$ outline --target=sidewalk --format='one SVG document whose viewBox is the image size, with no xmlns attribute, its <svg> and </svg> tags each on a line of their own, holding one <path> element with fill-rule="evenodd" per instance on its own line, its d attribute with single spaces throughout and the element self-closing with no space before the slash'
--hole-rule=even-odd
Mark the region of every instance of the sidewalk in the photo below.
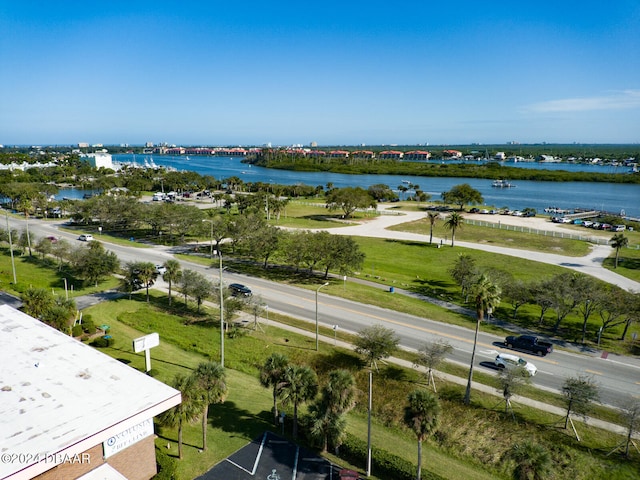
<svg viewBox="0 0 640 480">
<path fill-rule="evenodd" d="M 566 410 L 562 408 L 550 405 L 518 395 L 514 395 L 511 400 L 516 409 L 518 404 L 527 406 L 559 416 L 559 422 L 564 420 L 566 414 Z M 577 417 L 572 417 L 572 420 L 581 422 L 601 429 L 613 432 L 620 435 L 627 435 L 627 430 L 625 427 L 587 416 L 584 420 Z M 315 333 L 291 326 L 269 320 L 269 325 L 274 325 L 279 328 L 299 334 L 311 338 L 315 338 Z M 476 382 L 472 382 L 472 389 L 478 391 L 501 398 L 503 398 L 502 394 L 496 388 Z M 435 371 L 435 376 L 444 381 L 466 386 L 468 380 L 443 372 Z M 322 335 L 319 335 L 319 339 L 323 344 L 334 345 L 345 349 L 354 350 L 354 346 L 346 342 Z M 394 357 L 390 357 L 387 362 L 410 369 L 414 368 L 423 373 L 427 373 L 423 367 L 416 367 L 408 361 Z M 249 323 L 253 323 L 253 317 L 245 313 Z M 640 438 L 640 434 L 636 434 L 633 438 Z M 405 349 L 408 351 L 414 351 L 410 349 Z"/>
</svg>

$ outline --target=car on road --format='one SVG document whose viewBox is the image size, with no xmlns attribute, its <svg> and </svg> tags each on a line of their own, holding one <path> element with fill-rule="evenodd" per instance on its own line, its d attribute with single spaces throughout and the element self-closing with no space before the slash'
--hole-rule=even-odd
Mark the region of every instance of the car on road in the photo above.
<svg viewBox="0 0 640 480">
<path fill-rule="evenodd" d="M 78 238 L 78 240 L 87 242 L 95 240 L 91 234 L 81 234 Z"/>
<path fill-rule="evenodd" d="M 518 356 L 506 353 L 500 353 L 495 357 L 494 363 L 497 367 L 502 369 L 507 368 L 509 369 L 514 368 L 522 368 L 526 371 L 529 376 L 534 376 L 537 372 L 537 367 L 531 363 Z"/>
<path fill-rule="evenodd" d="M 57 237 L 53 236 L 47 236 L 46 239 L 52 243 L 57 243 L 58 239 Z"/>
<path fill-rule="evenodd" d="M 553 344 L 533 335 L 522 335 L 518 336 L 508 336 L 505 338 L 504 345 L 509 348 L 518 350 L 522 350 L 542 356 L 552 353 L 553 349 Z"/>
<path fill-rule="evenodd" d="M 232 296 L 250 296 L 253 294 L 252 293 L 251 289 L 244 285 L 237 283 L 233 283 L 229 285 L 229 289 L 230 291 Z"/>
<path fill-rule="evenodd" d="M 163 275 L 166 273 L 167 269 L 165 266 L 161 265 L 157 264 L 159 265 L 155 265 L 155 273 L 159 275 Z"/>
</svg>

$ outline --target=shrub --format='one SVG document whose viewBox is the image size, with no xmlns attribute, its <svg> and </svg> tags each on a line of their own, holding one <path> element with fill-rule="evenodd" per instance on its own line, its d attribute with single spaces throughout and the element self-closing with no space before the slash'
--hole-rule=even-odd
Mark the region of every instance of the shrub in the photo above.
<svg viewBox="0 0 640 480">
<path fill-rule="evenodd" d="M 95 333 L 96 331 L 96 327 L 93 321 L 89 318 L 90 319 L 83 318 L 83 322 L 81 325 L 82 328 L 85 333 L 90 334 L 90 335 Z M 89 317 L 88 315 L 85 317 Z"/>
<path fill-rule="evenodd" d="M 106 335 L 93 340 L 91 343 L 92 346 L 100 348 L 104 348 L 112 346 L 114 343 L 114 339 L 110 336 Z"/>
<path fill-rule="evenodd" d="M 153 480 L 173 480 L 176 478 L 177 468 L 176 460 L 168 455 L 160 448 L 156 447 L 156 460 L 158 472 L 153 478 Z"/>
<path fill-rule="evenodd" d="M 82 325 L 77 324 L 72 327 L 72 336 L 74 337 L 78 337 L 82 336 L 83 332 L 83 328 Z"/>
<path fill-rule="evenodd" d="M 377 476 L 381 478 L 392 478 L 396 480 L 415 480 L 417 467 L 410 462 L 379 448 L 372 447 L 372 472 Z M 346 438 L 339 450 L 339 456 L 348 462 L 355 465 L 365 465 L 367 457 L 367 446 L 365 441 L 361 440 L 350 434 L 347 434 Z M 427 471 L 423 467 L 421 479 L 426 480 L 445 480 L 440 475 Z"/>
</svg>

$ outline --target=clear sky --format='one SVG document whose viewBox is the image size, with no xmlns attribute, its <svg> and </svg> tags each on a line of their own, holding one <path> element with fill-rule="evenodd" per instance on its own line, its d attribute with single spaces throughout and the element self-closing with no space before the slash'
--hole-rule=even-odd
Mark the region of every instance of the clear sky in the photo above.
<svg viewBox="0 0 640 480">
<path fill-rule="evenodd" d="M 0 0 L 0 144 L 143 143 L 147 141 L 192 145 L 307 145 L 313 141 L 321 145 L 520 143 L 640 143 L 640 0 L 438 1 L 333 1 L 198 1 L 128 0 L 63 1 Z"/>
</svg>

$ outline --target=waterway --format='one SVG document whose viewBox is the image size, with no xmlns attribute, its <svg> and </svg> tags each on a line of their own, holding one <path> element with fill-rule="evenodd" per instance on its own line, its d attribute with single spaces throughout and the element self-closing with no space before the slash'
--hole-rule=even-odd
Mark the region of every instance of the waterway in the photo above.
<svg viewBox="0 0 640 480">
<path fill-rule="evenodd" d="M 430 195 L 433 200 L 439 200 L 441 193 L 449 190 L 455 185 L 467 183 L 480 192 L 487 207 L 518 209 L 533 208 L 542 213 L 545 208 L 552 207 L 570 210 L 583 208 L 607 211 L 635 218 L 640 218 L 640 185 L 587 182 L 553 182 L 517 181 L 514 188 L 494 188 L 489 179 L 425 177 L 389 175 L 358 175 L 321 172 L 304 172 L 270 169 L 241 163 L 242 157 L 231 157 L 126 155 L 113 155 L 113 161 L 123 163 L 151 164 L 199 173 L 223 180 L 235 176 L 246 182 L 259 182 L 288 185 L 303 184 L 314 186 L 331 184 L 335 187 L 361 187 L 365 189 L 374 184 L 384 184 L 397 191 L 399 186 L 415 185 Z M 562 169 L 570 171 L 584 171 L 627 174 L 628 168 L 585 164 L 563 164 Z M 526 168 L 538 168 L 560 169 L 558 164 L 519 162 L 506 164 Z M 81 198 L 84 192 L 76 191 L 59 192 L 58 197 Z M 397 192 L 403 199 L 403 192 Z"/>
</svg>

